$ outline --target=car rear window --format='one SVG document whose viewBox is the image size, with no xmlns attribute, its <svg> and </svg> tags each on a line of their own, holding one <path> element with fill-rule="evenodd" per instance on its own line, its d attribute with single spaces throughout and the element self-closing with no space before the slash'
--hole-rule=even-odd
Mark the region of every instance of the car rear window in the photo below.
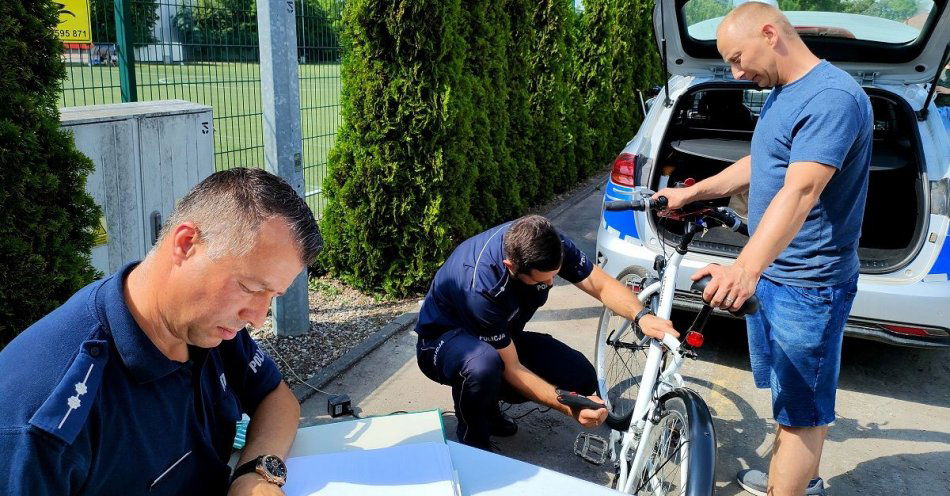
<svg viewBox="0 0 950 496">
<path fill-rule="evenodd" d="M 838 38 L 878 42 L 899 45 L 913 42 L 919 38 L 929 18 L 936 11 L 934 1 L 927 0 L 778 0 L 777 5 L 786 15 L 803 38 L 810 37 Z M 731 0 L 688 0 L 682 6 L 681 16 L 685 22 L 688 35 L 696 41 L 714 41 L 717 28 L 723 17 L 735 6 L 744 2 Z M 774 0 L 764 2 L 776 5 Z"/>
</svg>

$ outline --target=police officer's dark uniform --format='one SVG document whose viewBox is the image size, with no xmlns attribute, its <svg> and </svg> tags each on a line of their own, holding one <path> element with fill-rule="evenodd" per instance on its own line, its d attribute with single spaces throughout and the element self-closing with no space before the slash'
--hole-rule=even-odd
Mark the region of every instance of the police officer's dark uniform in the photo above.
<svg viewBox="0 0 950 496">
<path fill-rule="evenodd" d="M 511 222 L 488 230 L 465 241 L 457 247 L 437 273 L 424 300 L 415 330 L 419 336 L 417 347 L 417 361 L 422 372 L 432 380 L 451 386 L 458 420 L 457 439 L 466 444 L 487 449 L 499 398 L 513 403 L 527 401 L 502 379 L 503 363 L 497 351 L 514 341 L 521 364 L 556 387 L 590 395 L 596 393 L 596 374 L 590 362 L 580 353 L 548 335 L 524 331 L 525 325 L 546 301 L 550 287 L 543 284 L 529 286 L 511 275 L 504 265 L 503 240 Z M 591 261 L 566 237 L 560 234 L 563 248 L 563 260 L 558 275 L 573 284 L 587 279 L 593 269 Z"/>
<path fill-rule="evenodd" d="M 236 424 L 243 412 L 253 413 L 261 400 L 281 382 L 281 376 L 273 361 L 261 352 L 246 331 L 212 349 L 189 347 L 190 359 L 185 364 L 167 359 L 135 323 L 123 297 L 123 282 L 133 263 L 113 275 L 83 288 L 61 306 L 19 335 L 0 354 L 0 474 L 0 494 L 165 495 L 222 495 L 227 492 L 230 472 L 228 465 Z"/>
</svg>

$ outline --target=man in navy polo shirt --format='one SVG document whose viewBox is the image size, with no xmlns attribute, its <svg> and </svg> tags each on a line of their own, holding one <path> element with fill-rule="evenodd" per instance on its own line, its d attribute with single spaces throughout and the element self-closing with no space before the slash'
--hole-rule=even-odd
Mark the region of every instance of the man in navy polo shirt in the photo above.
<svg viewBox="0 0 950 496">
<path fill-rule="evenodd" d="M 779 425 L 768 474 L 758 469 L 741 470 L 738 475 L 739 484 L 753 494 L 781 496 L 824 495 L 823 481 L 818 477 L 821 452 L 829 424 L 833 422 L 843 331 L 855 296 L 860 265 L 857 251 L 864 211 L 871 153 L 873 120 L 869 98 L 851 75 L 814 56 L 779 9 L 759 2 L 748 2 L 733 10 L 719 25 L 716 45 L 736 78 L 773 88 L 763 106 L 752 137 L 751 154 L 717 174 L 688 188 L 666 189 L 656 194 L 666 196 L 672 209 L 693 201 L 723 197 L 749 190 L 749 231 L 753 234 L 733 265 L 711 265 L 694 273 L 693 280 L 711 274 L 704 296 L 715 307 L 738 309 L 753 292 L 761 302 L 760 311 L 746 318 L 753 378 L 758 387 L 771 389 L 773 416 Z"/>
<path fill-rule="evenodd" d="M 544 217 L 532 215 L 492 228 L 465 241 L 457 247 L 437 273 L 424 300 L 417 323 L 417 361 L 422 372 L 434 381 L 451 386 L 458 421 L 457 434 L 460 443 L 491 450 L 490 435 L 513 435 L 518 427 L 498 409 L 499 398 L 513 403 L 531 400 L 574 417 L 584 427 L 596 427 L 606 419 L 606 409 L 573 411 L 557 401 L 556 388 L 583 394 L 598 402 L 596 376 L 593 366 L 581 353 L 545 334 L 524 331 L 525 324 L 546 301 L 555 276 L 560 276 L 602 302 L 617 314 L 637 322 L 646 335 L 661 338 L 665 332 L 678 336 L 670 321 L 661 319 L 646 311 L 631 291 L 605 273 Z"/>
<path fill-rule="evenodd" d="M 67 494 L 100 495 L 157 494 L 166 495 L 283 494 L 279 486 L 286 475 L 282 460 L 293 441 L 299 420 L 299 405 L 274 364 L 248 335 L 245 325 L 262 326 L 272 298 L 286 290 L 319 248 L 319 234 L 311 211 L 282 179 L 260 170 L 234 169 L 213 174 L 184 197 L 164 228 L 156 245 L 142 263 L 133 263 L 77 292 L 63 305 L 29 327 L 0 352 L 0 474 L 0 494 L 23 495 Z M 233 481 L 228 464 L 237 422 L 245 412 L 251 416 L 246 445 Z"/>
</svg>

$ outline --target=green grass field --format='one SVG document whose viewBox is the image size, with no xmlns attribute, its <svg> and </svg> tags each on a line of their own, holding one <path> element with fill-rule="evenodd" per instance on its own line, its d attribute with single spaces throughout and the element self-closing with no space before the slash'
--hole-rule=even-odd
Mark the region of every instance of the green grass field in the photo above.
<svg viewBox="0 0 950 496">
<path fill-rule="evenodd" d="M 138 101 L 181 99 L 208 105 L 213 108 L 214 125 L 215 168 L 219 170 L 238 166 L 263 167 L 263 145 L 259 65 L 255 63 L 220 63 L 177 64 L 136 64 Z M 320 192 L 325 174 L 327 153 L 333 144 L 339 123 L 339 106 L 340 84 L 338 64 L 301 64 L 299 68 L 304 170 L 308 202 L 316 215 L 320 217 L 324 201 Z M 118 67 L 69 64 L 67 68 L 67 77 L 63 84 L 62 106 L 73 106 L 121 102 Z"/>
</svg>

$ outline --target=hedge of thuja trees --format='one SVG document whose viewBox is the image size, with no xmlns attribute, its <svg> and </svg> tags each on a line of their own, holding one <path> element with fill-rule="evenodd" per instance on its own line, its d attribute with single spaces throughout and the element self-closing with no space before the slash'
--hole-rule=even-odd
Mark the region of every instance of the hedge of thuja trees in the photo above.
<svg viewBox="0 0 950 496">
<path fill-rule="evenodd" d="M 613 120 L 609 126 L 614 130 L 613 139 L 606 147 L 610 150 L 605 158 L 611 161 L 616 154 L 633 135 L 643 118 L 637 89 L 644 90 L 663 83 L 663 72 L 652 25 L 654 2 L 649 0 L 614 0 L 612 37 L 607 45 L 611 47 L 610 56 L 611 60 L 610 93 L 613 97 L 608 113 Z"/>
<path fill-rule="evenodd" d="M 570 0 L 349 0 L 343 13 L 342 124 L 330 157 L 324 191 L 328 202 L 321 225 L 326 244 L 319 264 L 355 287 L 399 296 L 425 289 L 438 266 L 459 241 L 481 230 L 524 213 L 530 207 L 547 201 L 603 168 L 635 132 L 641 118 L 636 90 L 658 84 L 661 73 L 650 24 L 652 0 L 587 0 L 586 12 L 575 11 Z"/>
<path fill-rule="evenodd" d="M 592 137 L 593 162 L 600 163 L 612 160 L 623 146 L 632 138 L 643 117 L 638 92 L 663 83 L 663 72 L 652 28 L 652 13 L 654 2 L 647 0 L 585 0 L 586 10 L 581 31 L 586 34 L 579 49 L 578 80 Z"/>
<path fill-rule="evenodd" d="M 468 155 L 473 136 L 472 78 L 464 73 L 466 46 L 460 28 L 463 14 L 459 0 L 417 0 L 405 1 L 355 0 L 348 2 L 343 14 L 343 43 L 341 113 L 343 121 L 329 159 L 330 163 L 324 191 L 329 200 L 321 222 L 325 245 L 322 258 L 347 282 L 359 288 L 377 288 L 393 295 L 419 289 L 434 272 L 459 236 L 477 230 L 472 201 L 478 166 Z"/>
<path fill-rule="evenodd" d="M 0 151 L 0 347 L 33 322 L 66 300 L 69 296 L 97 276 L 88 259 L 93 240 L 92 228 L 98 224 L 99 212 L 91 197 L 84 192 L 85 178 L 93 168 L 92 163 L 75 149 L 71 136 L 59 129 L 59 115 L 56 105 L 60 82 L 65 75 L 61 42 L 55 37 L 52 29 L 59 20 L 55 2 L 8 0 L 0 3 Z"/>
</svg>

